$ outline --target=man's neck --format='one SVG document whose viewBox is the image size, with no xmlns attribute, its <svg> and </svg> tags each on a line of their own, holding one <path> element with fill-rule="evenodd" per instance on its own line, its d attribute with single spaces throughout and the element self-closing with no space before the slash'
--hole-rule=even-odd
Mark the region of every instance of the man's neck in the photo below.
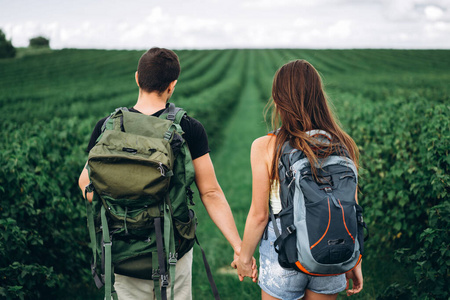
<svg viewBox="0 0 450 300">
<path fill-rule="evenodd" d="M 142 113 L 147 115 L 151 115 L 162 109 L 166 108 L 167 99 L 167 95 L 164 93 L 160 95 L 159 94 L 155 92 L 149 93 L 143 92 L 145 91 L 140 91 L 139 96 L 137 102 L 134 106 L 134 110 L 135 109 Z"/>
</svg>

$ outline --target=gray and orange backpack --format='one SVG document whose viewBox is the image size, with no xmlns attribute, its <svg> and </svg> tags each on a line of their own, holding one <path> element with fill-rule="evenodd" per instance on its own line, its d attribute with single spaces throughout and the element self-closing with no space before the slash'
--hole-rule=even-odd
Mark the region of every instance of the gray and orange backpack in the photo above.
<svg viewBox="0 0 450 300">
<path fill-rule="evenodd" d="M 344 148 L 335 151 L 327 157 L 319 160 L 319 164 L 315 166 L 317 174 L 313 174 L 309 160 L 302 151 L 294 148 L 286 141 L 283 146 L 283 150 L 279 165 L 281 210 L 276 216 L 271 212 L 271 217 L 277 238 L 274 244 L 278 257 L 279 264 L 284 268 L 293 269 L 314 276 L 331 276 L 345 273 L 357 266 L 360 262 L 364 251 L 364 228 L 368 229 L 362 218 L 362 208 L 357 204 L 355 196 L 358 182 L 357 170 L 355 165 Z M 330 134 L 320 130 L 315 130 L 307 133 L 323 143 L 331 141 Z M 280 218 L 281 226 L 281 231 L 275 221 L 276 217 Z"/>
</svg>

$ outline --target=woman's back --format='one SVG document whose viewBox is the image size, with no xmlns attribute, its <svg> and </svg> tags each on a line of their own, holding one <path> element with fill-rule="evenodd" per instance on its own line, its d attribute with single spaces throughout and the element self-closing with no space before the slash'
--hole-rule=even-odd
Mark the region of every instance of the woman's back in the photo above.
<svg viewBox="0 0 450 300">
<path fill-rule="evenodd" d="M 293 270 L 288 270 L 281 267 L 278 262 L 278 254 L 273 245 L 276 239 L 273 221 L 269 221 L 269 206 L 273 208 L 273 212 L 277 214 L 281 208 L 278 185 L 281 179 L 278 173 L 278 166 L 283 149 L 283 144 L 289 140 L 291 146 L 302 151 L 309 160 L 313 174 L 317 171 L 315 167 L 317 162 L 333 153 L 337 148 L 343 146 L 349 153 L 352 160 L 358 165 L 358 150 L 354 142 L 340 127 L 329 107 L 319 74 L 312 65 L 303 60 L 297 60 L 286 64 L 277 71 L 274 78 L 270 104 L 273 109 L 272 120 L 272 128 L 276 134 L 260 137 L 253 142 L 251 152 L 251 160 L 253 180 L 252 189 L 252 202 L 246 223 L 240 258 L 237 263 L 238 271 L 241 280 L 245 276 L 251 277 L 250 259 L 256 247 L 260 243 L 260 284 L 263 299 L 297 299 L 305 296 L 305 299 L 336 299 L 338 293 L 346 288 L 346 275 L 323 277 L 312 276 Z M 352 293 L 359 292 L 362 287 L 362 276 L 360 264 L 348 277 L 354 279 L 354 287 Z M 325 140 L 318 141 L 306 132 L 318 129 L 326 131 L 329 135 Z M 267 238 L 261 238 L 267 225 Z M 275 219 L 278 224 L 280 219 Z"/>
</svg>

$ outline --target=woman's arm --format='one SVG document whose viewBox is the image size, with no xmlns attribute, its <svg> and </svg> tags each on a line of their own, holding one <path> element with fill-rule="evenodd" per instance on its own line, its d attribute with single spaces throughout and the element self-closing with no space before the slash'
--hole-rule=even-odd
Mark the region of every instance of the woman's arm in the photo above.
<svg viewBox="0 0 450 300">
<path fill-rule="evenodd" d="M 347 287 L 346 286 L 347 292 L 347 296 L 350 296 L 354 294 L 358 293 L 362 290 L 363 286 L 362 264 L 361 260 L 360 263 L 352 270 L 346 273 Z M 349 280 L 352 280 L 352 289 L 348 289 L 349 287 Z M 356 191 L 355 198 L 357 204 L 358 200 L 357 193 Z"/>
<path fill-rule="evenodd" d="M 350 271 L 346 273 L 347 287 L 347 296 L 350 296 L 360 292 L 363 288 L 363 284 L 362 265 L 361 267 L 362 262 L 360 262 L 355 268 Z M 352 289 L 348 289 L 349 287 L 349 280 L 352 280 Z"/>
<path fill-rule="evenodd" d="M 268 221 L 269 211 L 269 191 L 270 187 L 269 170 L 269 162 L 271 158 L 268 152 L 269 145 L 271 138 L 266 136 L 253 141 L 251 152 L 252 180 L 252 202 L 246 222 L 243 241 L 239 258 L 236 263 L 238 270 L 239 279 L 242 281 L 245 277 L 251 277 L 255 283 L 257 279 L 256 274 L 252 273 L 252 256 L 262 236 Z"/>
</svg>

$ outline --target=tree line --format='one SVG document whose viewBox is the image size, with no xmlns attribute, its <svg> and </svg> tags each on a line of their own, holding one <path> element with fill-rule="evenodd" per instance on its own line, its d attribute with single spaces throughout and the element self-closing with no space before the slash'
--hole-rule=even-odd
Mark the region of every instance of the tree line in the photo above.
<svg viewBox="0 0 450 300">
<path fill-rule="evenodd" d="M 15 57 L 17 52 L 15 47 L 13 45 L 11 39 L 7 39 L 5 34 L 0 28 L 0 59 L 3 58 L 11 58 Z M 41 36 L 36 36 L 38 37 L 34 37 L 29 40 L 29 47 L 32 48 L 49 48 L 50 46 L 50 40 L 45 37 Z"/>
</svg>

